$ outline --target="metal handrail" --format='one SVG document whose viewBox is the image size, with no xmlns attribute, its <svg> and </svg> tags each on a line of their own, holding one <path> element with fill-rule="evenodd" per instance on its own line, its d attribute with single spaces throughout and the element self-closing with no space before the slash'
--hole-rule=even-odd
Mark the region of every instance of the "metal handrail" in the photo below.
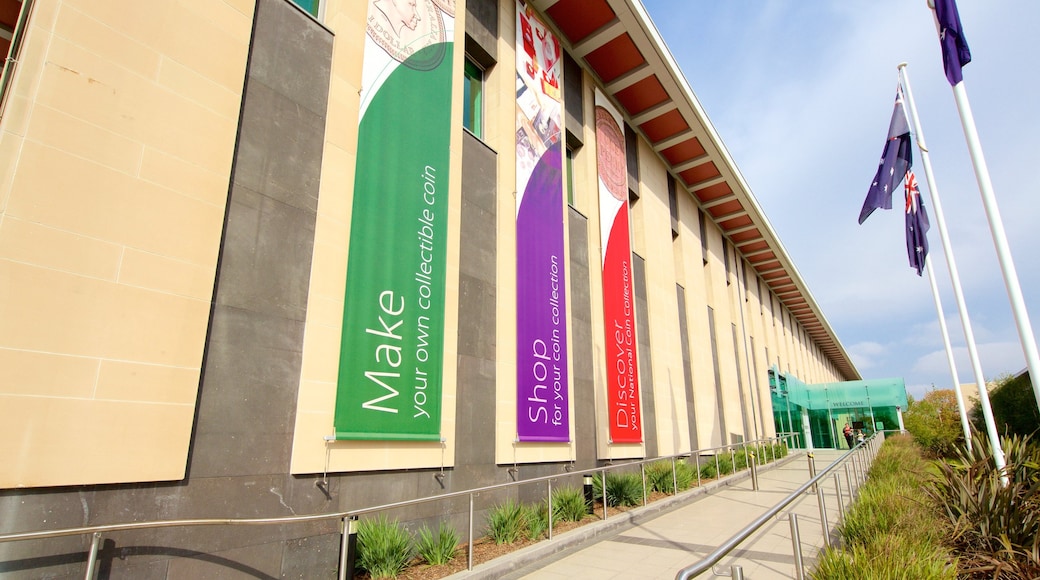
<svg viewBox="0 0 1040 580">
<path fill-rule="evenodd" d="M 711 448 L 699 449 L 693 452 L 618 463 L 610 465 L 487 486 L 443 494 L 340 512 L 267 518 L 220 518 L 164 520 L 66 528 L 54 530 L 0 534 L 0 543 L 18 541 L 128 530 L 188 526 L 227 525 L 257 525 L 297 523 L 330 519 L 336 519 L 401 508 L 428 502 L 447 500 L 504 488 L 550 481 L 566 477 L 576 477 L 586 474 L 594 474 L 604 471 L 677 459 L 685 459 L 701 453 L 755 445 L 768 442 L 778 442 L 787 437 L 775 437 Z"/>
<path fill-rule="evenodd" d="M 792 434 L 783 434 L 778 436 L 666 456 L 615 463 L 588 469 L 544 476 L 421 498 L 338 512 L 266 518 L 222 518 L 163 520 L 89 526 L 40 531 L 0 534 L 0 543 L 35 540 L 80 535 L 93 535 L 85 578 L 93 578 L 92 564 L 96 559 L 100 537 L 104 533 L 133 530 L 193 526 L 229 525 L 236 526 L 286 524 L 332 520 L 341 520 L 347 528 L 347 522 L 365 514 L 396 509 L 424 503 L 464 497 L 469 497 L 469 552 L 467 556 L 467 567 L 472 570 L 473 562 L 472 550 L 473 538 L 473 499 L 476 495 L 490 491 L 523 485 L 546 483 L 551 496 L 552 480 L 600 473 L 605 480 L 606 471 L 638 467 L 642 470 L 645 465 L 662 461 L 672 461 L 673 481 L 676 459 L 697 459 L 698 485 L 700 485 L 700 454 L 715 453 L 717 463 L 719 453 L 767 444 L 771 445 L 789 440 Z M 348 531 L 343 529 L 344 540 L 342 550 L 346 550 Z M 733 465 L 734 472 L 743 470 L 739 466 Z M 342 564 L 346 553 L 340 555 Z M 604 505 L 604 520 L 606 517 L 606 505 Z M 716 478 L 721 476 L 716 468 Z M 552 524 L 550 511 L 550 530 Z"/>
<path fill-rule="evenodd" d="M 832 471 L 855 457 L 862 450 L 873 450 L 873 444 L 879 433 L 873 433 L 871 437 L 859 443 L 836 460 L 823 470 L 731 537 L 714 551 L 695 564 L 681 569 L 675 576 L 676 580 L 687 580 L 710 569 L 762 526 L 776 516 L 785 508 L 812 488 Z"/>
</svg>

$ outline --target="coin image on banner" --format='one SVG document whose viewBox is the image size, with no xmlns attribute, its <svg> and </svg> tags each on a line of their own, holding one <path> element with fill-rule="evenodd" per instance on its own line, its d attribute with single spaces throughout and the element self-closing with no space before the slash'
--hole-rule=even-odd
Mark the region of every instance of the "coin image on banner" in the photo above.
<svg viewBox="0 0 1040 580">
<path fill-rule="evenodd" d="M 444 24 L 433 0 L 370 0 L 367 33 L 392 58 L 415 70 L 431 70 L 440 64 L 446 54 Z M 431 46 L 437 47 L 433 50 L 422 50 Z"/>
<path fill-rule="evenodd" d="M 450 16 L 454 17 L 456 8 L 456 4 L 455 0 L 433 0 L 437 7 L 443 11 Z"/>
<path fill-rule="evenodd" d="M 624 137 L 615 119 L 608 111 L 601 107 L 596 107 L 595 114 L 597 145 L 598 168 L 601 179 L 612 196 L 619 201 L 627 201 L 627 184 L 625 150 L 625 142 Z"/>
</svg>

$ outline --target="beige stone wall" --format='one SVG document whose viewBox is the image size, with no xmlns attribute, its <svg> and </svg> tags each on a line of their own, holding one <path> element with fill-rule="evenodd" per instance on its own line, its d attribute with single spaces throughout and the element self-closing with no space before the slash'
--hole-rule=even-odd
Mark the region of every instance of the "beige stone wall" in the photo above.
<svg viewBox="0 0 1040 580">
<path fill-rule="evenodd" d="M 0 128 L 0 436 L 0 488 L 170 480 L 184 476 L 229 180 L 253 10 L 252 0 L 189 0 L 153 3 L 130 0 L 37 0 Z"/>
</svg>

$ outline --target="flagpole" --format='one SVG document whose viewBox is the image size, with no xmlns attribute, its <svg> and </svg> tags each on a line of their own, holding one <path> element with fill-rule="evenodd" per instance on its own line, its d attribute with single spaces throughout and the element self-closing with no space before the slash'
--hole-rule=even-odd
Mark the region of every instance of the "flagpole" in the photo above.
<svg viewBox="0 0 1040 580">
<path fill-rule="evenodd" d="M 963 81 L 952 87 L 959 114 L 969 150 L 997 254 L 1030 375 L 1030 381 L 1039 410 L 1040 408 L 1040 357 L 1028 314 L 1025 307 L 1019 280 L 1009 247 L 1001 216 L 994 195 L 989 172 L 981 147 L 975 123 Z"/>
<path fill-rule="evenodd" d="M 897 67 L 901 76 L 916 135 L 939 233 L 950 275 L 956 301 L 964 332 L 972 368 L 979 392 L 979 397 L 995 464 L 1003 482 L 1007 484 L 1007 476 L 1003 472 L 1005 465 L 1005 459 L 989 402 L 989 398 L 972 328 L 965 304 L 958 271 L 950 243 L 938 190 L 934 177 L 927 148 L 910 85 L 906 63 L 900 63 Z M 955 390 L 959 393 L 959 386 L 955 375 Z M 940 311 L 939 317 L 942 322 L 943 317 Z"/>
<path fill-rule="evenodd" d="M 948 362 L 953 380 L 954 390 L 959 411 L 961 423 L 968 451 L 972 450 L 972 441 L 969 423 L 960 385 L 954 357 L 938 289 L 931 261 L 926 258 L 925 263 L 932 292 Z"/>
<path fill-rule="evenodd" d="M 955 0 L 942 1 L 942 20 L 935 0 L 929 0 L 928 5 L 932 9 L 943 55 L 944 66 L 947 78 L 951 85 L 987 217 L 1026 361 L 1035 398 L 1040 410 L 1040 361 L 1035 338 L 1024 303 L 1018 277 L 1010 251 L 1002 220 L 996 202 L 988 169 L 982 150 L 963 79 L 962 67 L 971 61 L 970 51 L 965 41 Z"/>
</svg>

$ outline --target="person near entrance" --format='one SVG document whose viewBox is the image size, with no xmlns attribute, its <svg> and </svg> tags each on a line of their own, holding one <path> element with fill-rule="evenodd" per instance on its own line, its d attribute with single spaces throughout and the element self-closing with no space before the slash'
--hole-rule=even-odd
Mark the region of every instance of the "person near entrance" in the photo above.
<svg viewBox="0 0 1040 580">
<path fill-rule="evenodd" d="M 845 423 L 843 430 L 843 434 L 846 441 L 849 449 L 853 448 L 853 431 L 849 424 Z"/>
</svg>

